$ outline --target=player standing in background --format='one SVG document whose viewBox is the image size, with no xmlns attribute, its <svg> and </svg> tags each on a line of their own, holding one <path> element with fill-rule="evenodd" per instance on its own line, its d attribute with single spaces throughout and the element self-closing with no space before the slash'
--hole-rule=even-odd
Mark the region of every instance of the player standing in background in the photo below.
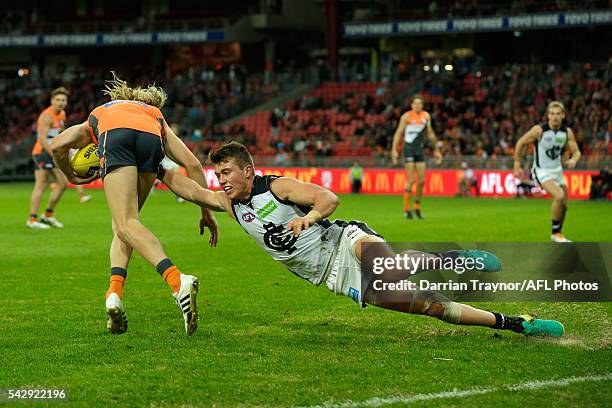
<svg viewBox="0 0 612 408">
<path fill-rule="evenodd" d="M 563 123 L 565 118 L 565 107 L 560 101 L 552 101 L 547 108 L 547 122 L 535 125 L 517 141 L 515 149 L 514 172 L 517 178 L 522 179 L 522 160 L 527 146 L 532 143 L 536 145 L 532 170 L 533 178 L 553 199 L 551 210 L 552 225 L 551 242 L 571 242 L 561 233 L 568 206 L 568 194 L 566 184 L 564 180 L 561 159 L 566 146 L 570 149 L 571 157 L 565 163 L 568 169 L 574 169 L 581 156 L 573 131 Z"/>
<path fill-rule="evenodd" d="M 420 203 L 425 182 L 425 174 L 426 166 L 424 154 L 424 133 L 432 144 L 434 157 L 438 163 L 441 161 L 442 156 L 438 148 L 436 136 L 431 125 L 431 118 L 429 113 L 423 110 L 423 100 L 421 96 L 415 95 L 411 104 L 411 110 L 406 112 L 401 116 L 392 142 L 391 155 L 393 165 L 397 165 L 400 150 L 403 148 L 405 167 L 407 174 L 407 182 L 404 194 L 404 214 L 407 219 L 412 219 L 413 215 L 411 209 L 411 196 L 413 183 L 416 173 L 416 188 L 414 206 L 416 216 L 420 219 L 424 218 L 423 214 L 420 207 Z"/>
<path fill-rule="evenodd" d="M 62 172 L 55 167 L 50 150 L 50 141 L 64 129 L 66 116 L 65 110 L 69 93 L 65 87 L 60 87 L 52 91 L 51 98 L 51 105 L 41 113 L 37 121 L 37 140 L 32 151 L 33 159 L 36 165 L 35 174 L 35 183 L 31 197 L 30 216 L 26 224 L 27 227 L 37 229 L 48 229 L 52 226 L 58 228 L 64 227 L 53 215 L 54 209 L 66 188 L 66 181 Z M 41 199 L 48 184 L 51 188 L 52 192 L 44 215 L 38 221 L 38 213 Z M 86 195 L 82 186 L 77 186 L 81 204 L 90 201 L 92 196 Z M 55 182 L 49 183 L 49 178 L 52 174 Z"/>
<path fill-rule="evenodd" d="M 323 187 L 292 178 L 271 175 L 261 176 L 256 175 L 253 161 L 245 145 L 231 141 L 210 152 L 209 157 L 215 168 L 215 172 L 223 191 L 215 192 L 205 189 L 178 173 L 161 173 L 158 177 L 176 193 L 197 204 L 218 211 L 226 211 L 265 252 L 297 276 L 315 285 L 324 283 L 330 291 L 350 298 L 363 308 L 367 304 L 399 312 L 431 316 L 452 324 L 479 326 L 512 331 L 527 335 L 541 335 L 562 336 L 565 328 L 559 321 L 536 319 L 529 315 L 511 316 L 479 309 L 451 301 L 442 294 L 429 290 L 374 290 L 371 274 L 361 268 L 363 244 L 377 243 L 371 256 L 392 259 L 397 255 L 381 236 L 360 221 L 327 220 L 340 203 L 338 197 Z M 457 250 L 438 253 L 407 251 L 401 255 L 423 259 L 470 259 L 482 262 L 481 272 L 494 272 L 500 269 L 500 261 L 494 254 L 478 250 Z M 376 276 L 385 282 L 394 284 L 411 276 L 407 270 L 389 269 Z M 429 266 L 422 265 L 416 272 L 435 269 L 435 265 Z"/>
<path fill-rule="evenodd" d="M 107 332 L 121 334 L 127 330 L 128 324 L 122 300 L 128 265 L 134 249 L 153 266 L 170 287 L 178 307 L 183 314 L 185 331 L 190 336 L 197 328 L 198 314 L 196 300 L 199 282 L 197 277 L 181 273 L 165 253 L 159 240 L 141 223 L 139 213 L 152 187 L 165 152 L 171 159 L 185 167 L 190 177 L 202 187 L 206 187 L 202 166 L 198 160 L 168 126 L 160 110 L 167 98 L 163 89 L 153 86 L 131 88 L 113 73 L 114 78 L 104 92 L 111 97 L 111 101 L 94 109 L 85 123 L 73 126 L 60 134 L 53 142 L 51 148 L 57 164 L 71 182 L 75 184 L 84 184 L 96 178 L 80 179 L 73 173 L 69 160 L 69 149 L 83 147 L 92 142 L 98 145 L 97 155 L 100 159 L 100 175 L 104 181 L 104 189 L 112 219 L 113 238 L 110 249 L 111 273 L 109 289 L 106 294 Z M 200 224 L 200 234 L 207 226 L 211 232 L 210 246 L 215 246 L 217 237 L 216 221 L 208 209 L 203 209 Z"/>
<path fill-rule="evenodd" d="M 50 143 L 64 128 L 66 116 L 65 110 L 69 93 L 65 87 L 59 87 L 51 92 L 51 105 L 40 114 L 37 121 L 37 140 L 32 151 L 32 155 L 36 166 L 35 172 L 35 182 L 31 197 L 30 210 L 30 216 L 26 224 L 27 227 L 37 229 L 47 229 L 51 226 L 62 229 L 63 225 L 54 216 L 54 209 L 66 188 L 66 179 L 60 170 L 55 167 L 53 160 Z M 38 220 L 38 212 L 43 194 L 49 182 L 49 176 L 54 176 L 55 182 L 44 215 Z"/>
</svg>

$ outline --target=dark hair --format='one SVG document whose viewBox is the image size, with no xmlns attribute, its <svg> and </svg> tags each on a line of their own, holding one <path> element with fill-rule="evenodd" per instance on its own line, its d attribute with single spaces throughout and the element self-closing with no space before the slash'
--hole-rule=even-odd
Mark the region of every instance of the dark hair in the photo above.
<svg viewBox="0 0 612 408">
<path fill-rule="evenodd" d="M 208 157 L 212 164 L 218 164 L 231 159 L 235 159 L 237 165 L 241 168 L 243 168 L 248 165 L 253 166 L 253 160 L 246 146 L 236 141 L 231 141 L 231 142 L 224 144 L 218 148 L 210 151 Z"/>
<path fill-rule="evenodd" d="M 412 102 L 413 102 L 418 99 L 422 101 L 420 102 L 424 102 L 424 101 L 423 97 L 419 94 L 415 94 L 414 96 L 413 94 Z"/>
<path fill-rule="evenodd" d="M 69 92 L 66 88 L 62 86 L 55 89 L 51 92 L 51 98 L 55 97 L 57 95 L 64 95 L 67 97 L 69 96 Z"/>
</svg>

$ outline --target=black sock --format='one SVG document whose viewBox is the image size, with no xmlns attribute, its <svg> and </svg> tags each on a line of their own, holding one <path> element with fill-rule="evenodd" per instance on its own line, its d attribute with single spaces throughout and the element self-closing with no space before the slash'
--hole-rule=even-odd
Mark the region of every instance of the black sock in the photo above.
<svg viewBox="0 0 612 408">
<path fill-rule="evenodd" d="M 174 265 L 173 264 L 172 261 L 167 258 L 166 258 L 161 261 L 160 261 L 156 267 L 157 272 L 161 275 L 169 268 Z"/>
<path fill-rule="evenodd" d="M 552 234 L 559 233 L 561 233 L 562 227 L 562 223 L 559 221 L 552 220 Z"/>
<path fill-rule="evenodd" d="M 111 267 L 111 276 L 116 275 L 123 276 L 121 277 L 126 278 L 127 276 L 127 270 L 123 268 L 117 267 Z"/>
<path fill-rule="evenodd" d="M 524 330 L 522 323 L 526 320 L 521 317 L 506 316 L 500 313 L 492 312 L 496 319 L 495 326 L 494 324 L 493 328 L 501 330 L 511 330 L 518 333 L 522 333 Z"/>
</svg>

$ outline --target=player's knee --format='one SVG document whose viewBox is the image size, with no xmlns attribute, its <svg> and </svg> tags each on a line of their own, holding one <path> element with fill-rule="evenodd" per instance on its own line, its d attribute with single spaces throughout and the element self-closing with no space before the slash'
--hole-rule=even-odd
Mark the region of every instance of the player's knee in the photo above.
<svg viewBox="0 0 612 408">
<path fill-rule="evenodd" d="M 131 242 L 134 236 L 134 231 L 135 223 L 138 223 L 139 221 L 135 219 L 126 219 L 122 220 L 119 220 L 114 223 L 114 231 L 118 238 L 123 241 L 127 243 Z"/>
<path fill-rule="evenodd" d="M 115 233 L 117 237 L 121 240 L 125 242 L 129 242 L 129 231 L 127 225 L 128 224 L 121 223 L 117 223 L 115 227 Z"/>
<path fill-rule="evenodd" d="M 424 314 L 452 324 L 457 324 L 460 322 L 461 312 L 461 308 L 459 304 L 454 302 L 449 301 L 445 302 L 440 302 L 436 301 L 428 306 Z"/>
<path fill-rule="evenodd" d="M 443 307 L 442 303 L 438 302 L 428 303 L 427 305 L 423 311 L 422 314 L 432 317 L 435 317 L 441 319 L 442 316 L 444 311 L 444 307 Z"/>
<path fill-rule="evenodd" d="M 47 185 L 48 184 L 46 180 L 36 180 L 34 189 L 38 191 L 44 191 Z"/>
<path fill-rule="evenodd" d="M 420 291 L 417 296 L 417 299 L 421 306 L 421 314 L 437 318 L 443 321 L 454 324 L 458 324 L 461 316 L 461 306 L 457 303 L 451 301 L 443 295 L 437 292 L 431 291 Z"/>
<path fill-rule="evenodd" d="M 552 196 L 553 200 L 558 202 L 561 203 L 564 201 L 565 196 L 563 192 L 564 191 L 556 191 L 552 193 Z"/>
</svg>

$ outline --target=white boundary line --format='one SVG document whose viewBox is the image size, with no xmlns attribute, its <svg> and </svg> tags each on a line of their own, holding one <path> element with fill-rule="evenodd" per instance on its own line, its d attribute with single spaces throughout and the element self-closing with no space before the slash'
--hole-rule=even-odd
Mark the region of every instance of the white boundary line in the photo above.
<svg viewBox="0 0 612 408">
<path fill-rule="evenodd" d="M 327 401 L 319 405 L 309 406 L 303 408 L 356 408 L 360 407 L 373 408 L 391 404 L 408 404 L 414 402 L 425 401 L 449 398 L 460 398 L 491 393 L 504 390 L 516 391 L 537 389 L 549 387 L 563 387 L 573 383 L 603 381 L 607 381 L 612 380 L 612 373 L 598 375 L 593 375 L 578 377 L 570 377 L 552 380 L 531 381 L 517 384 L 486 388 L 474 388 L 463 390 L 456 390 L 433 393 L 416 394 L 409 396 L 397 396 L 382 398 L 376 397 L 361 401 L 346 400 L 341 402 Z"/>
</svg>

